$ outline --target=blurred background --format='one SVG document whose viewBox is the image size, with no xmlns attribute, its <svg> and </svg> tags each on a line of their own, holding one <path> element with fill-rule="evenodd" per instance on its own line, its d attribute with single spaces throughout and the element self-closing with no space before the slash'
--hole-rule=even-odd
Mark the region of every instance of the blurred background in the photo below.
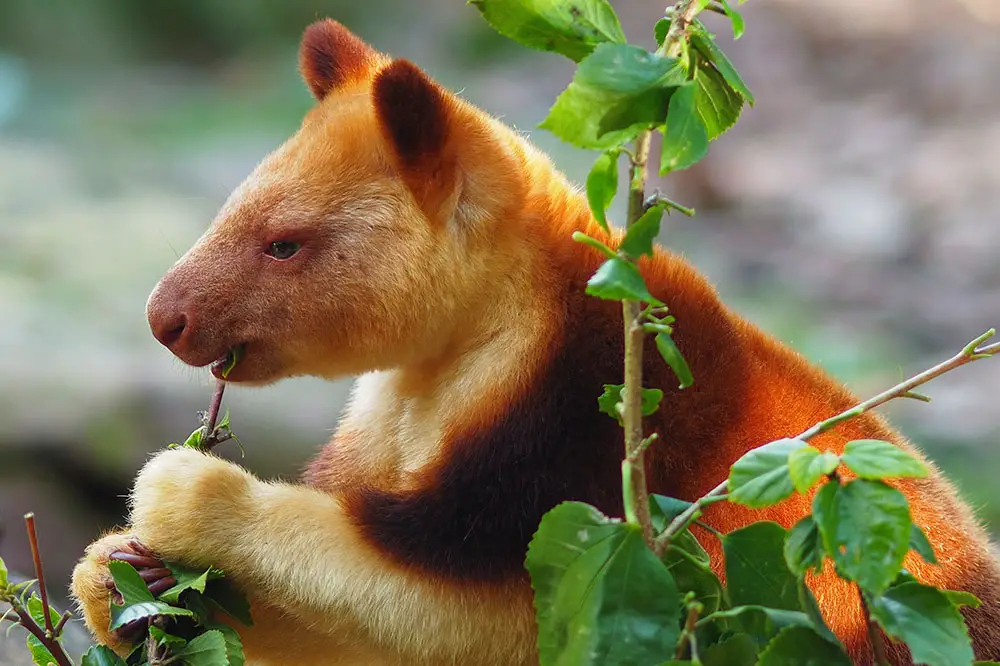
<svg viewBox="0 0 1000 666">
<path fill-rule="evenodd" d="M 534 129 L 572 75 L 572 64 L 557 56 L 530 51 L 494 35 L 475 10 L 459 0 L 241 0 L 0 0 L 0 441 L 0 557 L 21 574 L 32 570 L 21 516 L 35 511 L 52 594 L 63 597 L 72 564 L 101 530 L 114 526 L 124 515 L 123 495 L 147 454 L 193 431 L 212 391 L 207 372 L 185 368 L 151 338 L 144 317 L 145 299 L 160 275 L 199 237 L 227 195 L 268 151 L 293 132 L 311 101 L 295 70 L 300 30 L 317 17 L 335 16 L 382 50 L 413 59 L 453 90 L 524 130 L 578 182 L 585 177 L 591 158 Z M 950 355 L 1000 318 L 1000 4 L 973 0 L 754 0 L 743 6 L 748 30 L 735 44 L 724 21 L 707 18 L 759 101 L 696 168 L 657 184 L 664 193 L 699 210 L 696 218 L 669 217 L 660 241 L 692 257 L 737 309 L 812 358 L 859 392 L 872 393 Z M 1000 364 L 979 363 L 926 386 L 932 404 L 894 404 L 891 418 L 953 478 L 994 533 L 1000 524 Z M 299 379 L 266 389 L 230 389 L 225 395 L 250 468 L 265 476 L 293 477 L 335 426 L 347 385 Z M 629 39 L 649 46 L 661 6 L 653 1 L 615 0 Z"/>
</svg>

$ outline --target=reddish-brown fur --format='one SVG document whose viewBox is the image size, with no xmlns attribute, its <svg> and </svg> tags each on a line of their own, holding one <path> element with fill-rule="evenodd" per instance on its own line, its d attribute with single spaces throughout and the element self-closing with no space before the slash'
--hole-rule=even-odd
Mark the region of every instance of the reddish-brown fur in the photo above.
<svg viewBox="0 0 1000 666">
<path fill-rule="evenodd" d="M 184 361 L 205 366 L 242 342 L 248 351 L 229 379 L 261 384 L 299 373 L 332 377 L 368 371 L 333 440 L 310 465 L 304 481 L 322 494 L 263 484 L 214 459 L 173 451 L 155 458 L 137 480 L 132 517 L 136 534 L 163 555 L 194 564 L 223 566 L 249 591 L 262 614 L 300 633 L 298 663 L 529 663 L 530 601 L 523 568 L 524 549 L 543 513 L 564 499 L 582 500 L 619 515 L 622 431 L 595 406 L 603 384 L 622 381 L 622 325 L 619 305 L 588 297 L 583 289 L 602 257 L 569 239 L 577 229 L 616 244 L 594 224 L 586 203 L 533 148 L 498 123 L 441 89 L 412 64 L 378 54 L 332 20 L 310 27 L 303 40 L 301 70 L 320 102 L 298 132 L 233 195 L 206 236 L 169 272 L 149 300 L 149 319 L 155 335 Z M 676 339 L 697 380 L 683 392 L 651 344 L 645 349 L 645 384 L 665 390 L 662 406 L 645 427 L 661 436 L 646 460 L 651 492 L 695 499 L 726 477 L 730 464 L 749 448 L 797 433 L 857 401 L 838 383 L 725 307 L 707 281 L 683 259 L 661 250 L 640 264 L 651 290 L 677 316 Z M 906 566 L 922 581 L 975 593 L 985 604 L 967 613 L 978 658 L 1000 658 L 1000 575 L 983 529 L 936 470 L 929 479 L 898 483 L 942 561 L 937 567 L 911 557 Z M 828 571 L 811 581 L 823 614 L 859 663 L 868 663 L 865 632 L 856 590 Z M 90 626 L 106 642 L 106 593 L 100 583 L 113 535 L 95 544 L 73 580 Z M 790 526 L 809 510 L 810 498 L 797 495 L 777 507 L 757 512 L 724 503 L 713 506 L 704 518 L 723 533 L 763 518 Z M 914 450 L 878 416 L 865 415 L 813 440 L 819 447 L 839 452 L 850 438 L 880 438 Z M 335 553 L 303 588 L 296 586 L 292 545 L 299 530 Z M 246 631 L 248 656 L 260 663 L 291 658 L 280 650 L 287 634 L 270 626 Z M 280 262 L 265 253 L 276 239 L 301 243 L 300 253 Z M 423 603 L 419 621 L 393 608 L 413 597 Z M 343 594 L 355 585 L 372 606 L 327 594 Z M 704 544 L 721 570 L 719 543 L 705 534 Z M 305 614 L 327 620 L 305 626 L 294 619 Z M 895 663 L 906 663 L 905 652 L 893 647 Z"/>
</svg>

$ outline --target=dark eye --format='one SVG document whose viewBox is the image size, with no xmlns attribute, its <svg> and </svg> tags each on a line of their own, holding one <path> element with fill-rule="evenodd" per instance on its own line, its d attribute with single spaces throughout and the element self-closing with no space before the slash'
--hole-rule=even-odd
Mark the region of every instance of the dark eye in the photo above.
<svg viewBox="0 0 1000 666">
<path fill-rule="evenodd" d="M 296 254 L 300 248 L 300 244 L 288 241 L 275 241 L 266 249 L 266 254 L 278 260 L 285 260 L 290 258 Z"/>
</svg>

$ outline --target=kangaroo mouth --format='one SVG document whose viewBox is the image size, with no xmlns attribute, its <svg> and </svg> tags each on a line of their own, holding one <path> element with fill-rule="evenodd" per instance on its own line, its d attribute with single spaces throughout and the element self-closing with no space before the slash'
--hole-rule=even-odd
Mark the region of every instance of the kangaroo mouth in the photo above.
<svg viewBox="0 0 1000 666">
<path fill-rule="evenodd" d="M 242 343 L 228 349 L 223 356 L 211 364 L 210 371 L 215 377 L 223 380 L 227 379 L 243 357 L 245 356 L 246 348 L 246 343 Z"/>
</svg>

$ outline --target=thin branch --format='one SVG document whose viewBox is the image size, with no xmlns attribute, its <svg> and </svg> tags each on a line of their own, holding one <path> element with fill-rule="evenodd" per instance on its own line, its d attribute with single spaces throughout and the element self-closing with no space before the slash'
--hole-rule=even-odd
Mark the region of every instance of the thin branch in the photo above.
<svg viewBox="0 0 1000 666">
<path fill-rule="evenodd" d="M 51 638 L 55 636 L 54 628 L 49 611 L 47 591 L 45 583 L 44 574 L 37 538 L 34 514 L 30 512 L 24 515 L 29 542 L 31 552 L 43 610 L 44 622 L 46 632 Z"/>
<path fill-rule="evenodd" d="M 47 634 L 45 629 L 38 625 L 27 610 L 23 607 L 17 599 L 10 600 L 12 609 L 17 617 L 17 623 L 36 638 L 54 658 L 58 666 L 74 666 L 73 662 L 66 653 L 61 643 Z M 46 617 L 48 613 L 47 605 L 44 609 Z"/>
<path fill-rule="evenodd" d="M 697 657 L 697 650 L 696 633 L 699 616 L 703 609 L 702 603 L 695 602 L 689 603 L 687 610 L 687 614 L 683 628 L 676 647 L 674 659 L 679 660 L 684 658 L 687 646 L 690 646 L 690 653 L 692 658 Z"/>
<path fill-rule="evenodd" d="M 201 448 L 204 450 L 209 450 L 217 444 L 224 440 L 216 434 L 216 425 L 226 384 L 223 379 L 217 379 L 215 389 L 211 400 L 210 407 L 205 420 L 205 434 L 201 441 Z"/>
<path fill-rule="evenodd" d="M 623 499 L 627 519 L 638 522 L 649 547 L 654 548 L 654 533 L 650 513 L 644 457 L 645 450 L 651 441 L 643 438 L 642 415 L 643 350 L 646 332 L 642 327 L 643 304 L 634 300 L 623 300 L 622 305 L 624 336 L 624 388 L 622 394 L 622 419 L 625 438 L 625 457 L 622 465 Z M 626 228 L 638 220 L 645 211 L 647 168 L 652 132 L 646 129 L 639 134 L 629 155 L 629 187 L 627 203 Z M 676 56 L 682 49 L 688 26 L 700 10 L 699 0 L 682 0 L 673 7 L 671 26 L 658 52 Z"/>
<path fill-rule="evenodd" d="M 895 398 L 904 397 L 912 397 L 912 390 L 943 374 L 974 361 L 995 356 L 1000 352 L 1000 342 L 983 348 L 979 346 L 995 334 L 995 329 L 991 329 L 964 347 L 958 354 L 863 402 L 831 418 L 821 422 L 799 435 L 798 439 L 806 441 L 828 430 L 845 421 L 878 407 Z"/>
<path fill-rule="evenodd" d="M 857 587 L 866 623 L 868 637 L 875 659 L 876 666 L 889 666 L 889 662 L 887 658 L 884 638 L 882 633 L 875 621 L 871 618 L 870 611 L 863 593 L 859 586 L 854 586 Z"/>
<path fill-rule="evenodd" d="M 913 389 L 918 387 L 945 373 L 975 361 L 1000 355 L 1000 342 L 983 347 L 982 343 L 991 338 L 995 333 L 995 329 L 991 329 L 964 347 L 961 352 L 949 359 L 831 418 L 816 424 L 802 433 L 796 438 L 806 441 L 846 421 L 878 407 L 895 398 L 914 397 Z M 656 537 L 654 544 L 654 551 L 658 556 L 662 554 L 673 537 L 701 515 L 703 508 L 711 504 L 725 499 L 728 483 L 726 479 L 696 501 L 687 509 L 675 518 L 661 534 Z"/>
<path fill-rule="evenodd" d="M 54 629 L 54 637 L 57 638 L 60 636 L 67 622 L 71 619 L 73 615 L 72 611 L 65 611 L 56 625 Z"/>
</svg>

